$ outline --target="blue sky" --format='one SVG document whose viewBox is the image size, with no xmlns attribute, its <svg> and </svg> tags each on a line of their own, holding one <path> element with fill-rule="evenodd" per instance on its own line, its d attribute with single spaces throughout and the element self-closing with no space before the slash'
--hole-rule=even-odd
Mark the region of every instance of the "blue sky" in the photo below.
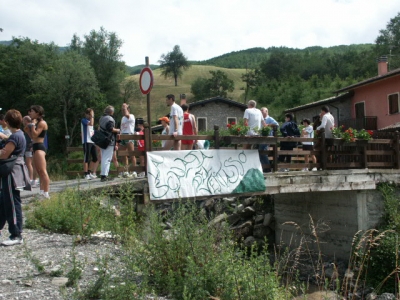
<svg viewBox="0 0 400 300">
<path fill-rule="evenodd" d="M 149 56 L 150 63 L 156 64 L 162 54 L 171 51 L 174 45 L 180 45 L 182 52 L 191 60 L 204 60 L 233 51 L 257 47 L 283 46 L 302 49 L 311 46 L 327 46 L 373 43 L 381 30 L 386 28 L 387 23 L 399 13 L 399 3 L 394 0 L 256 0 L 188 0 L 184 1 L 174 0 L 169 1 L 153 0 L 37 0 L 33 1 L 23 0 L 0 0 L 0 28 L 4 28 L 0 35 L 0 40 L 9 40 L 13 37 L 28 37 L 43 43 L 53 42 L 60 46 L 65 46 L 69 44 L 74 33 L 81 37 L 93 30 L 99 30 L 102 25 L 108 32 L 115 32 L 124 43 L 121 49 L 124 61 L 131 66 L 145 63 L 145 56 Z"/>
</svg>

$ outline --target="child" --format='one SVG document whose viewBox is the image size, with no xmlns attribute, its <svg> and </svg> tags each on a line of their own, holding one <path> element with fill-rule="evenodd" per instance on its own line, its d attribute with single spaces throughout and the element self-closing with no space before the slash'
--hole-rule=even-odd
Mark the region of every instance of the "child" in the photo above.
<svg viewBox="0 0 400 300">
<path fill-rule="evenodd" d="M 310 124 L 310 120 L 306 118 L 302 122 L 304 126 L 303 130 L 302 131 L 302 137 L 307 138 L 314 138 L 314 130 L 312 126 Z M 302 142 L 303 146 L 303 150 L 311 151 L 315 150 L 313 148 L 313 142 Z M 316 164 L 317 162 L 315 155 L 305 155 L 305 164 L 308 166 L 309 160 L 310 156 L 311 158 L 313 163 Z M 308 167 L 303 168 L 303 171 L 309 171 Z M 315 171 L 317 170 L 315 166 L 312 170 Z"/>
</svg>

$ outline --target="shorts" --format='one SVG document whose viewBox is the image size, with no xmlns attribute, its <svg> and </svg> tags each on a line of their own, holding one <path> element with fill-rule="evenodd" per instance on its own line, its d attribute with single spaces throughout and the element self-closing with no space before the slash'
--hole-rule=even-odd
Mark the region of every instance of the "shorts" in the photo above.
<svg viewBox="0 0 400 300">
<path fill-rule="evenodd" d="M 39 150 L 46 152 L 46 146 L 45 148 L 44 143 L 34 143 L 32 147 L 33 151 L 33 153 L 34 153 Z"/>
<path fill-rule="evenodd" d="M 187 145 L 193 145 L 194 144 L 194 140 L 181 140 L 181 143 Z"/>
<path fill-rule="evenodd" d="M 314 150 L 314 146 L 312 145 L 304 145 L 304 143 L 302 149 L 304 150 L 313 151 Z"/>
<path fill-rule="evenodd" d="M 92 158 L 92 162 L 96 162 L 98 161 L 97 154 L 97 150 L 94 143 L 85 143 L 83 144 L 84 156 L 84 163 L 89 163 L 90 161 L 90 157 Z"/>
<path fill-rule="evenodd" d="M 32 151 L 25 151 L 24 156 L 27 158 L 32 158 L 33 156 L 33 155 Z"/>
</svg>

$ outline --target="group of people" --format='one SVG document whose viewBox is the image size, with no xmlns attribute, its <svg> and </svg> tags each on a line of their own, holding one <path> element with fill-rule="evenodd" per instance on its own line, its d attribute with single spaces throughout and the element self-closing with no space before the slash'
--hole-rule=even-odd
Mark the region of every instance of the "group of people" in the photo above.
<svg viewBox="0 0 400 300">
<path fill-rule="evenodd" d="M 89 180 L 97 178 L 96 171 L 101 160 L 101 169 L 100 176 L 102 181 L 109 181 L 113 179 L 109 174 L 111 162 L 113 162 L 117 168 L 119 165 L 117 158 L 116 151 L 121 150 L 134 151 L 136 146 L 138 151 L 144 151 L 145 147 L 144 140 L 120 140 L 120 135 L 131 135 L 135 134 L 144 135 L 144 123 L 143 119 L 135 119 L 135 117 L 131 112 L 130 107 L 127 103 L 123 103 L 121 108 L 122 117 L 119 129 L 114 118 L 115 110 L 113 106 L 107 106 L 99 121 L 99 130 L 103 132 L 109 136 L 110 142 L 107 148 L 103 149 L 95 145 L 91 138 L 94 133 L 94 111 L 90 108 L 86 109 L 85 114 L 81 121 L 82 142 L 84 154 L 84 178 Z M 189 106 L 185 104 L 181 106 L 175 103 L 175 96 L 171 94 L 166 96 L 166 103 L 170 108 L 169 118 L 166 116 L 159 118 L 163 128 L 162 135 L 170 135 L 176 137 L 179 135 L 198 135 L 197 126 L 194 115 L 189 113 Z M 191 150 L 198 141 L 191 139 L 184 140 L 174 139 L 174 140 L 162 140 L 162 149 L 167 150 Z M 127 156 L 123 157 L 123 161 L 126 166 L 130 164 L 137 166 L 137 159 L 135 155 Z M 141 166 L 145 165 L 145 159 L 143 155 L 139 157 Z"/>
<path fill-rule="evenodd" d="M 7 222 L 10 234 L 9 238 L 1 243 L 4 247 L 23 243 L 22 232 L 22 210 L 20 192 L 22 190 L 30 190 L 37 184 L 33 180 L 33 169 L 35 169 L 40 179 L 40 187 L 39 196 L 43 198 L 49 198 L 49 185 L 50 181 L 47 173 L 46 158 L 46 148 L 44 143 L 48 127 L 47 123 L 43 119 L 44 115 L 44 111 L 42 107 L 38 105 L 32 105 L 28 111 L 28 115 L 23 117 L 19 110 L 12 109 L 8 110 L 5 115 L 0 115 L 0 139 L 1 143 L 0 152 L 0 162 L 1 176 L 0 187 L 1 191 L 0 196 L 0 231 Z M 27 165 L 30 165 L 29 171 Z"/>
<path fill-rule="evenodd" d="M 285 121 L 280 128 L 278 122 L 268 114 L 268 110 L 265 106 L 260 109 L 256 109 L 256 101 L 250 100 L 243 116 L 244 122 L 249 128 L 247 135 L 252 136 L 258 134 L 256 130 L 266 126 L 279 129 L 283 137 L 293 138 L 297 137 L 314 138 L 314 132 L 318 132 L 323 128 L 325 131 L 326 138 L 332 138 L 332 129 L 334 126 L 334 118 L 330 112 L 328 106 L 322 106 L 318 121 L 316 120 L 313 127 L 309 118 L 302 119 L 303 128 L 301 133 L 297 124 L 294 120 L 293 114 L 289 113 L 285 113 Z M 293 141 L 285 141 L 280 143 L 280 150 L 284 150 L 291 151 L 296 147 L 298 143 Z M 314 143 L 310 141 L 302 142 L 303 146 L 303 150 L 310 151 L 314 151 Z M 281 163 L 291 163 L 291 155 L 283 154 L 285 155 L 279 155 L 278 160 Z M 317 163 L 316 155 L 305 155 L 305 165 L 309 165 L 310 159 L 314 165 Z M 269 164 L 269 160 L 267 155 L 260 155 L 260 160 L 263 165 Z M 268 150 L 268 145 L 266 144 L 259 145 L 259 150 L 263 151 Z M 249 149 L 251 145 L 247 144 L 243 145 L 243 149 Z M 304 167 L 302 171 L 309 171 L 309 167 Z M 271 172 L 271 170 L 265 167 L 264 172 Z M 274 135 L 273 128 L 270 132 L 270 136 Z M 315 171 L 318 169 L 314 166 L 311 170 Z M 280 171 L 288 171 L 288 169 L 280 169 Z"/>
</svg>

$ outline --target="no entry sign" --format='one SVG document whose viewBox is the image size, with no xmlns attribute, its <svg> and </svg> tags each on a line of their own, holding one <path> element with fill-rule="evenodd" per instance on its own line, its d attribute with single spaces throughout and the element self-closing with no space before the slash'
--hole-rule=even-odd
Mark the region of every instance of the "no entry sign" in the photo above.
<svg viewBox="0 0 400 300">
<path fill-rule="evenodd" d="M 151 90 L 153 85 L 153 75 L 152 70 L 148 67 L 144 67 L 146 68 L 143 68 L 140 74 L 140 80 L 139 80 L 141 92 L 146 95 L 146 94 L 150 93 Z"/>
</svg>

